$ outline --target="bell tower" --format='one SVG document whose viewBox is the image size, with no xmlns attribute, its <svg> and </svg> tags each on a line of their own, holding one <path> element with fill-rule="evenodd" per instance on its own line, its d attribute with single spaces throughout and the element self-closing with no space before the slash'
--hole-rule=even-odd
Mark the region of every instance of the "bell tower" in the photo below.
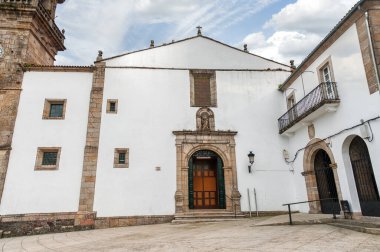
<svg viewBox="0 0 380 252">
<path fill-rule="evenodd" d="M 0 200 L 1 200 L 9 158 L 12 147 L 12 138 L 17 112 L 23 76 L 22 65 L 26 64 L 45 65 L 53 65 L 58 51 L 65 51 L 64 42 L 64 31 L 62 31 L 55 25 L 55 13 L 57 5 L 64 3 L 65 0 L 0 0 Z"/>
</svg>

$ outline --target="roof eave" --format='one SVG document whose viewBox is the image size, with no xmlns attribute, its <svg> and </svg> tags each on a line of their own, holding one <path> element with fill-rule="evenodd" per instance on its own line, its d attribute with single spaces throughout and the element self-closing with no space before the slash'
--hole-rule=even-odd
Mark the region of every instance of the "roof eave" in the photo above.
<svg viewBox="0 0 380 252">
<path fill-rule="evenodd" d="M 292 81 L 291 81 L 294 76 L 300 72 L 302 68 L 309 60 L 324 44 L 329 38 L 333 36 L 342 25 L 357 11 L 363 2 L 368 1 L 366 0 L 360 0 L 360 1 L 356 3 L 346 15 L 328 34 L 313 50 L 302 62 L 295 70 L 285 81 L 279 88 L 279 90 L 284 91 L 285 91 L 286 88 L 292 84 L 294 80 Z"/>
</svg>

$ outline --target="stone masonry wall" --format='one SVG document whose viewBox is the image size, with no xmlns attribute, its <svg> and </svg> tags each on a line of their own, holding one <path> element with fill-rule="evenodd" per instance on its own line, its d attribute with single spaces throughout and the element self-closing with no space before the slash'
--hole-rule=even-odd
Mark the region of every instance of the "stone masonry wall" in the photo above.
<svg viewBox="0 0 380 252">
<path fill-rule="evenodd" d="M 103 92 L 105 73 L 105 63 L 96 63 L 93 75 L 93 81 L 90 99 L 86 143 L 84 154 L 84 160 L 81 184 L 79 207 L 79 214 L 75 224 L 78 225 L 91 226 L 95 224 L 93 219 L 87 217 L 89 213 L 93 212 L 94 196 L 95 190 L 96 174 L 99 142 L 102 108 L 103 96 Z"/>
</svg>

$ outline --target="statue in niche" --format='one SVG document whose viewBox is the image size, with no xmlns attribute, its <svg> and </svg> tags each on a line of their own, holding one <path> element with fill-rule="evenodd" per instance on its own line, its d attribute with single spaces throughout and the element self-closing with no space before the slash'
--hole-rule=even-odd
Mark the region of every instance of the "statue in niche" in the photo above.
<svg viewBox="0 0 380 252">
<path fill-rule="evenodd" d="M 204 131 L 209 131 L 210 129 L 210 122 L 208 113 L 202 113 L 201 118 L 201 130 Z"/>
</svg>

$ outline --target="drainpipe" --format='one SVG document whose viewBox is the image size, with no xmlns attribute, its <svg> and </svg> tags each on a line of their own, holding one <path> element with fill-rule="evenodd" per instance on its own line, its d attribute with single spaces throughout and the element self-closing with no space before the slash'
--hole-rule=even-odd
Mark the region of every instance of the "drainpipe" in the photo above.
<svg viewBox="0 0 380 252">
<path fill-rule="evenodd" d="M 365 12 L 366 22 L 366 27 L 367 33 L 369 40 L 369 46 L 372 59 L 373 65 L 374 67 L 377 84 L 379 91 L 379 95 L 380 93 L 380 85 L 379 74 L 377 66 L 376 61 L 373 44 L 372 42 L 372 38 L 369 23 L 369 17 L 368 12 Z"/>
</svg>

